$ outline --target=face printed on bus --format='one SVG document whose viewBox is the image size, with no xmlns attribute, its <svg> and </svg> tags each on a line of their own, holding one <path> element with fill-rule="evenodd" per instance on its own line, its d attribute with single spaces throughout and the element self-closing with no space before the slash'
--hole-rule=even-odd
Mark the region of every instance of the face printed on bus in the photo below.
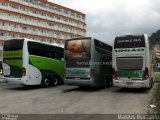
<svg viewBox="0 0 160 120">
<path fill-rule="evenodd" d="M 79 53 L 80 51 L 81 53 L 81 41 L 68 41 L 67 44 L 67 48 L 66 49 L 71 51 Z"/>
</svg>

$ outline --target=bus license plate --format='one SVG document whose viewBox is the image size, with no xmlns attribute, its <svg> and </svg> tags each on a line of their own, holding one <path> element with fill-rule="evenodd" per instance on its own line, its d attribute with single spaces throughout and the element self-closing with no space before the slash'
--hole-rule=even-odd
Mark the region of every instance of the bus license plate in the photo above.
<svg viewBox="0 0 160 120">
<path fill-rule="evenodd" d="M 127 85 L 133 85 L 133 82 L 126 82 Z"/>
</svg>

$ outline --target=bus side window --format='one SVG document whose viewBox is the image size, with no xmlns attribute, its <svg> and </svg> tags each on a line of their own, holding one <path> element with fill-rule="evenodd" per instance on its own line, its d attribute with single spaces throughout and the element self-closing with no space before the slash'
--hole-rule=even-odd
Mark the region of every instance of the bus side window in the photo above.
<svg viewBox="0 0 160 120">
<path fill-rule="evenodd" d="M 63 48 L 59 48 L 54 46 L 46 45 L 45 45 L 41 43 L 31 42 L 29 40 L 28 44 L 28 48 L 30 56 L 31 55 L 35 55 L 45 57 L 56 59 L 60 59 L 63 58 L 63 52 L 60 51 L 63 51 Z"/>
<path fill-rule="evenodd" d="M 55 52 L 55 57 L 56 59 L 60 59 L 60 61 L 63 57 L 63 54 L 59 52 Z"/>
</svg>

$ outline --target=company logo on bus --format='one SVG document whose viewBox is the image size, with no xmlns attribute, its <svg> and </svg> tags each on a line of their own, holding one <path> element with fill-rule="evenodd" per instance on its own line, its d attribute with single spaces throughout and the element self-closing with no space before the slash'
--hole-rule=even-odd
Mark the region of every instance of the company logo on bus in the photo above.
<svg viewBox="0 0 160 120">
<path fill-rule="evenodd" d="M 134 48 L 132 49 L 123 49 L 115 50 L 115 52 L 131 52 L 144 51 L 144 49 L 142 48 L 136 48 L 138 49 Z"/>
</svg>

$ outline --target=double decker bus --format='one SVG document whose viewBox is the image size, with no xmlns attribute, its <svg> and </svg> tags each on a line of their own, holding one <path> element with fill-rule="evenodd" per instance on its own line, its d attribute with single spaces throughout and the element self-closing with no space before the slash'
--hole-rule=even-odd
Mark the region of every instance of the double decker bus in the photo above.
<svg viewBox="0 0 160 120">
<path fill-rule="evenodd" d="M 112 48 L 110 45 L 106 44 L 103 42 L 93 38 L 89 37 L 81 37 L 83 38 L 78 38 L 70 39 L 65 41 L 65 53 L 64 57 L 65 65 L 65 69 L 64 84 L 69 85 L 75 85 L 80 87 L 89 86 L 95 87 L 110 86 L 112 85 L 112 60 Z"/>
<path fill-rule="evenodd" d="M 3 63 L 3 73 L 4 77 L 8 83 L 15 84 L 20 84 L 24 86 L 31 85 L 41 85 L 44 87 L 48 87 L 52 85 L 56 85 L 63 82 L 64 69 L 64 65 L 63 56 L 64 48 L 44 43 L 38 42 L 32 40 L 26 39 L 12 39 L 4 42 Z"/>
<path fill-rule="evenodd" d="M 155 55 L 151 45 L 150 45 L 148 36 L 145 34 L 141 34 L 143 35 L 131 35 L 117 36 L 114 41 L 113 46 L 113 59 L 112 63 L 113 63 L 112 69 L 113 79 L 113 86 L 129 88 L 145 88 L 149 89 L 152 88 L 153 82 L 154 84 L 155 76 L 154 70 L 155 68 Z"/>
</svg>

